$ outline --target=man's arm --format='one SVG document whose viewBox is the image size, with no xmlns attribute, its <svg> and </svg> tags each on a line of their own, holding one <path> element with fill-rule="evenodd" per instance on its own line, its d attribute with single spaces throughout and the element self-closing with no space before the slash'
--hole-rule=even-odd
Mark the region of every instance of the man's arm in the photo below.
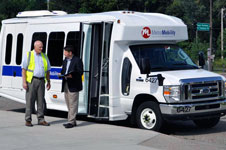
<svg viewBox="0 0 226 150">
<path fill-rule="evenodd" d="M 27 55 L 28 54 L 24 55 L 22 62 L 22 83 L 23 81 L 22 85 L 23 83 L 23 87 L 26 91 L 28 89 L 28 85 L 26 79 L 26 73 L 28 66 L 27 59 Z"/>
<path fill-rule="evenodd" d="M 23 83 L 23 87 L 26 91 L 28 88 L 28 87 L 26 79 L 26 71 L 23 67 L 22 69 L 22 77 Z"/>
<path fill-rule="evenodd" d="M 47 89 L 48 91 L 51 87 L 50 80 L 50 71 L 47 71 L 46 77 L 47 81 Z"/>
<path fill-rule="evenodd" d="M 51 87 L 50 80 L 50 75 L 51 65 L 49 59 L 46 55 L 47 54 L 45 54 L 47 61 L 47 70 L 48 70 L 46 74 L 47 85 L 46 86 L 48 91 Z"/>
</svg>

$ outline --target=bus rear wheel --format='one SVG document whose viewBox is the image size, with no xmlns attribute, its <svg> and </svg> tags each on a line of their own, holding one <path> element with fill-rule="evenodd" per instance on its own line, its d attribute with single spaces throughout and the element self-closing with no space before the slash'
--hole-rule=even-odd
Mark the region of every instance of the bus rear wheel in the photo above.
<svg viewBox="0 0 226 150">
<path fill-rule="evenodd" d="M 142 103 L 138 108 L 136 114 L 136 122 L 138 127 L 144 129 L 150 130 L 159 131 L 162 125 L 163 120 L 162 119 L 160 110 L 158 104 L 154 102 L 149 101 Z"/>
</svg>

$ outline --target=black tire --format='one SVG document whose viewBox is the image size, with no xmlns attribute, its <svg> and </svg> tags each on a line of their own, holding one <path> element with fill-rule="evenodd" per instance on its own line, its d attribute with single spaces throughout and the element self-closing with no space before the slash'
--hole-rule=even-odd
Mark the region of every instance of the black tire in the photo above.
<svg viewBox="0 0 226 150">
<path fill-rule="evenodd" d="M 211 128 L 217 125 L 220 119 L 220 117 L 214 117 L 216 118 L 211 118 L 203 119 L 193 120 L 193 121 L 198 127 L 205 128 Z"/>
<path fill-rule="evenodd" d="M 138 127 L 142 129 L 144 129 L 158 131 L 161 129 L 163 121 L 159 107 L 160 106 L 156 103 L 151 101 L 147 101 L 147 102 L 142 103 L 138 108 L 136 112 L 136 122 Z"/>
</svg>

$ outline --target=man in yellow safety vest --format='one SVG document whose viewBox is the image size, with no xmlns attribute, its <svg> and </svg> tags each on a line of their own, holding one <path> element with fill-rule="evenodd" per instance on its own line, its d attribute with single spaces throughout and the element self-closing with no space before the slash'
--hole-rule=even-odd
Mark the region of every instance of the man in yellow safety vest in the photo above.
<svg viewBox="0 0 226 150">
<path fill-rule="evenodd" d="M 35 104 L 35 100 L 37 100 L 37 111 L 38 125 L 49 126 L 50 124 L 45 121 L 44 116 L 44 108 L 45 98 L 44 100 L 45 92 L 45 83 L 47 80 L 47 90 L 49 90 L 51 86 L 50 81 L 50 70 L 51 68 L 49 60 L 47 56 L 43 53 L 42 54 L 43 44 L 40 40 L 34 42 L 34 50 L 33 50 L 27 53 L 23 60 L 22 65 L 22 69 L 23 87 L 26 91 L 26 104 L 25 121 L 26 121 L 25 125 L 29 127 L 33 126 L 32 122 L 31 124 L 32 119 L 31 115 Z"/>
</svg>

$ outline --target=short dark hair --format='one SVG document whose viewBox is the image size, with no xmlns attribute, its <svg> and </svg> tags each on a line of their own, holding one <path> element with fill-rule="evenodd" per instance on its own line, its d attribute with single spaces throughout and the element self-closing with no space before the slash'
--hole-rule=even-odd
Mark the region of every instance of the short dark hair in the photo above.
<svg viewBox="0 0 226 150">
<path fill-rule="evenodd" d="M 68 52 L 72 52 L 74 55 L 74 47 L 72 45 L 68 45 L 64 47 L 64 50 Z"/>
</svg>

